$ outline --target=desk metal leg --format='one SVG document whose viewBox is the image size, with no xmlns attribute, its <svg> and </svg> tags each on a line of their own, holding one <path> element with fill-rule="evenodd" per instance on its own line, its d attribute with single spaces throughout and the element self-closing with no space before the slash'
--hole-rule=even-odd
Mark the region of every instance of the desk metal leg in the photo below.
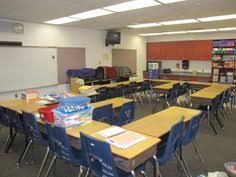
<svg viewBox="0 0 236 177">
<path fill-rule="evenodd" d="M 208 104 L 207 109 L 207 113 L 208 127 L 208 135 L 210 132 L 210 106 Z"/>
</svg>

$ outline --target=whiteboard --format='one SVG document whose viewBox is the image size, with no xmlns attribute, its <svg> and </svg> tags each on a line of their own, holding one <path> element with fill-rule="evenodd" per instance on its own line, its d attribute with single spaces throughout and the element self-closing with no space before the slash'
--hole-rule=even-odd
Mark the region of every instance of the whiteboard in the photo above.
<svg viewBox="0 0 236 177">
<path fill-rule="evenodd" d="M 0 92 L 4 92 L 11 91 L 26 89 L 39 87 L 53 85 L 58 83 L 57 74 L 57 48 L 50 48 L 28 47 L 0 47 Z"/>
</svg>

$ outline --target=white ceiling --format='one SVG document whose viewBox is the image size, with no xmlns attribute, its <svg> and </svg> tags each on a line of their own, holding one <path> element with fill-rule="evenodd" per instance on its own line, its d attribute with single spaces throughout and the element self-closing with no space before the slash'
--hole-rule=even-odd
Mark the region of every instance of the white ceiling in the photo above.
<svg viewBox="0 0 236 177">
<path fill-rule="evenodd" d="M 158 32 L 186 30 L 208 28 L 215 28 L 236 26 L 236 20 L 229 20 L 213 22 L 189 24 L 182 25 L 166 26 L 138 29 L 131 29 L 126 27 L 127 25 L 150 22 L 156 22 L 174 20 L 205 17 L 228 14 L 236 14 L 236 0 L 186 0 L 186 1 L 174 3 L 166 5 L 151 7 L 119 13 L 104 16 L 67 24 L 65 25 L 85 28 L 105 30 L 112 29 L 116 29 L 138 34 L 139 33 Z M 78 13 L 119 3 L 129 1 L 127 0 L 0 0 L 0 18 L 5 19 L 18 20 L 41 23 L 50 20 L 71 15 Z"/>
</svg>

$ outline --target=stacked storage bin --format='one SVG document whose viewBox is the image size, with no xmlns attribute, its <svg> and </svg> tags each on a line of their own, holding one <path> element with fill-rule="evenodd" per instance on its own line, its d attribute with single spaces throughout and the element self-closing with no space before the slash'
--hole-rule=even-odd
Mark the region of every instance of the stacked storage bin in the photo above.
<svg viewBox="0 0 236 177">
<path fill-rule="evenodd" d="M 59 100 L 59 105 L 58 107 L 54 109 L 54 116 L 55 120 L 54 124 L 57 126 L 59 126 L 67 128 L 75 126 L 77 126 L 89 123 L 92 121 L 92 106 L 88 103 L 90 103 L 90 98 L 86 97 L 70 97 L 72 98 L 68 98 Z"/>
</svg>

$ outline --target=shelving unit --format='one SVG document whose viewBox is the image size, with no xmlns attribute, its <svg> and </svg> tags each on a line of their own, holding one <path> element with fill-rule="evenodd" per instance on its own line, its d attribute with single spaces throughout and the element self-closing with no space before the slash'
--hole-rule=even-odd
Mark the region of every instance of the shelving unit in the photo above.
<svg viewBox="0 0 236 177">
<path fill-rule="evenodd" d="M 235 46 L 236 40 L 232 39 L 233 40 L 219 40 L 213 41 L 212 60 L 212 80 L 213 82 L 230 83 L 235 83 L 236 81 L 236 71 L 235 67 L 236 59 L 235 55 L 236 53 Z"/>
</svg>

